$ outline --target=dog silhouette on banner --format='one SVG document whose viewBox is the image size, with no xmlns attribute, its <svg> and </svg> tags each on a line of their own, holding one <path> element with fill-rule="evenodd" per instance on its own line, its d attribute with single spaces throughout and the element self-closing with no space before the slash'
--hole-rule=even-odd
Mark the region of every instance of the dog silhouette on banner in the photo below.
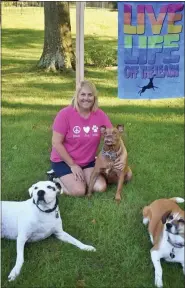
<svg viewBox="0 0 185 288">
<path fill-rule="evenodd" d="M 158 87 L 153 85 L 153 80 L 156 74 L 154 74 L 152 78 L 149 78 L 149 83 L 147 85 L 140 87 L 141 86 L 137 86 L 142 89 L 137 93 L 140 94 L 140 97 L 142 93 L 143 93 L 148 89 L 153 89 L 155 91 L 154 87 L 155 88 L 159 88 Z"/>
</svg>

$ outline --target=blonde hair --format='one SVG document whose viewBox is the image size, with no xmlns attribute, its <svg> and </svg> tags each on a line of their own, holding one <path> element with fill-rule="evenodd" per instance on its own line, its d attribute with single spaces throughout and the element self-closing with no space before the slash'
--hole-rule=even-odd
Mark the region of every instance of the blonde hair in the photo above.
<svg viewBox="0 0 185 288">
<path fill-rule="evenodd" d="M 97 92 L 96 88 L 94 84 L 86 80 L 80 82 L 78 88 L 77 88 L 73 98 L 72 101 L 72 106 L 78 111 L 79 111 L 78 98 L 79 93 L 81 92 L 82 88 L 87 87 L 91 90 L 92 94 L 94 97 L 94 103 L 92 108 L 91 111 L 96 111 L 98 108 L 98 101 Z"/>
</svg>

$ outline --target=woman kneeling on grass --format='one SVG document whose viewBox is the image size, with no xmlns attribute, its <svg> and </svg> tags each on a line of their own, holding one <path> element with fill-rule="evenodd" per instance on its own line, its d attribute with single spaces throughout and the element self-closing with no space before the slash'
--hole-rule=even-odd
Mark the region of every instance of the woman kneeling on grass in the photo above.
<svg viewBox="0 0 185 288">
<path fill-rule="evenodd" d="M 107 115 L 102 110 L 98 108 L 98 102 L 96 88 L 93 84 L 87 81 L 82 81 L 73 98 L 72 105 L 60 110 L 55 119 L 53 125 L 52 148 L 51 157 L 52 167 L 56 176 L 62 181 L 64 193 L 74 196 L 85 196 L 86 188 L 90 181 L 90 177 L 94 167 L 96 154 L 100 141 L 101 135 L 99 129 L 100 125 L 105 125 L 107 127 L 113 127 Z M 101 192 L 106 191 L 106 182 L 103 176 L 99 175 L 94 186 L 94 191 Z"/>
</svg>

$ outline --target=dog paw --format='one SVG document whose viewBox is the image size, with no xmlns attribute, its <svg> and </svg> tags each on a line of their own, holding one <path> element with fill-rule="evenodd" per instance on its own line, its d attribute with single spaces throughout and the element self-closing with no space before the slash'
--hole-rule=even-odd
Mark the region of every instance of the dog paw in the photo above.
<svg viewBox="0 0 185 288">
<path fill-rule="evenodd" d="M 155 280 L 155 286 L 159 288 L 162 288 L 163 286 L 162 278 L 160 277 L 156 277 Z"/>
<path fill-rule="evenodd" d="M 95 251 L 97 250 L 92 246 L 88 245 L 84 245 L 86 246 L 83 248 L 83 250 L 88 251 L 96 252 Z"/>
<path fill-rule="evenodd" d="M 19 274 L 20 273 L 16 271 L 16 268 L 13 268 L 8 277 L 8 280 L 9 282 L 14 281 Z"/>
<path fill-rule="evenodd" d="M 120 202 L 121 200 L 121 196 L 120 195 L 116 195 L 115 198 L 116 201 Z"/>
<path fill-rule="evenodd" d="M 143 217 L 143 224 L 146 225 L 149 223 L 149 219 L 145 217 L 144 219 Z"/>
</svg>

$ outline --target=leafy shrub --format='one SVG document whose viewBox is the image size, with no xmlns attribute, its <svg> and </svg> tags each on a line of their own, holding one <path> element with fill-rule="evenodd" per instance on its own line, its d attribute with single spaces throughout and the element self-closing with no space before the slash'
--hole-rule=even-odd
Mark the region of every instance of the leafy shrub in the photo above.
<svg viewBox="0 0 185 288">
<path fill-rule="evenodd" d="M 92 65 L 97 67 L 116 66 L 117 64 L 117 51 L 116 47 L 112 47 L 106 44 L 102 44 L 104 45 L 94 43 L 85 48 L 84 57 L 84 61 L 85 65 Z"/>
</svg>

